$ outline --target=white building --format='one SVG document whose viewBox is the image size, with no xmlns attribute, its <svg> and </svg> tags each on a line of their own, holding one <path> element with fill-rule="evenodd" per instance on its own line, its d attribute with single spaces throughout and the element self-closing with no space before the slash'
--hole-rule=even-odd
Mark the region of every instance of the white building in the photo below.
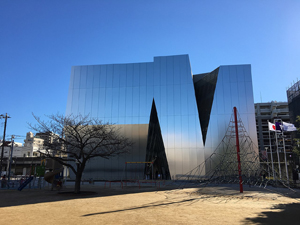
<svg viewBox="0 0 300 225">
<path fill-rule="evenodd" d="M 23 157 L 25 153 L 26 155 L 27 153 L 27 151 L 23 148 L 22 143 L 16 142 L 14 142 L 13 153 L 13 157 Z M 7 146 L 4 146 L 4 150 L 3 155 L 4 158 L 8 158 L 11 153 L 11 143 L 7 144 Z M 2 142 L 1 140 L 1 144 L 2 146 Z"/>
<path fill-rule="evenodd" d="M 44 139 L 40 138 L 34 137 L 34 134 L 32 132 L 28 132 L 26 135 L 26 139 L 24 141 L 24 151 L 25 149 L 28 157 L 35 156 L 39 156 L 39 155 L 38 151 L 43 149 L 44 141 Z"/>
<path fill-rule="evenodd" d="M 40 149 L 42 152 L 43 148 L 44 141 L 43 139 L 34 137 L 33 133 L 32 132 L 28 132 L 26 135 L 26 139 L 24 141 L 24 145 L 21 144 L 23 143 L 18 142 L 14 142 L 13 148 L 13 152 L 12 156 L 15 157 L 32 157 L 41 155 L 38 152 Z M 12 145 L 11 142 L 6 142 L 7 147 L 6 145 L 4 148 L 3 157 L 5 158 L 9 158 L 11 154 Z M 2 139 L 0 142 L 2 143 Z"/>
</svg>

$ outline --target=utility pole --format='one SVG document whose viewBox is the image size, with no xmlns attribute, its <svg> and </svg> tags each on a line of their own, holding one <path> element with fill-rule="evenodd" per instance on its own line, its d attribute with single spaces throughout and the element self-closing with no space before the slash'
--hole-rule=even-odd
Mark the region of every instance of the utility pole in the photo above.
<svg viewBox="0 0 300 225">
<path fill-rule="evenodd" d="M 13 154 L 14 140 L 15 136 L 13 134 L 11 137 L 11 149 L 8 160 L 9 165 L 8 170 L 8 188 L 10 188 L 10 177 L 11 173 L 12 159 Z"/>
<path fill-rule="evenodd" d="M 4 131 L 3 136 L 2 149 L 1 154 L 0 169 L 0 177 L 2 174 L 2 165 L 3 159 L 4 149 L 5 139 L 6 131 L 7 119 L 10 118 L 12 118 L 8 116 L 6 112 L 5 117 L 2 113 L 0 116 L 0 118 L 5 118 Z"/>
</svg>

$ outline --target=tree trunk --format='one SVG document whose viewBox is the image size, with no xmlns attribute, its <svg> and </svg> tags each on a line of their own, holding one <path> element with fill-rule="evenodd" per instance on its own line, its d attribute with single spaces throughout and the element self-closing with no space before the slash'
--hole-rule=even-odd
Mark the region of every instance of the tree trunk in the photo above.
<svg viewBox="0 0 300 225">
<path fill-rule="evenodd" d="M 76 175 L 75 186 L 74 193 L 79 194 L 80 192 L 81 179 L 83 170 L 79 167 L 81 166 L 77 166 L 77 171 Z"/>
</svg>

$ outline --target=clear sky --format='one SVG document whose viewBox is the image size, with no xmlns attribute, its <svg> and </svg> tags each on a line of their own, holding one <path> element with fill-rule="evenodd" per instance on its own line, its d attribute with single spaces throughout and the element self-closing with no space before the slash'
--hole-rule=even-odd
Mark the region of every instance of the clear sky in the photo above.
<svg viewBox="0 0 300 225">
<path fill-rule="evenodd" d="M 300 0 L 206 0 L 91 0 L 47 0 L 0 0 L 0 114 L 7 113 L 11 116 L 7 124 L 7 135 L 16 135 L 25 136 L 29 130 L 27 122 L 34 122 L 32 112 L 39 116 L 65 112 L 71 68 L 74 65 L 86 65 L 120 63 L 151 62 L 154 56 L 162 56 L 182 54 L 189 54 L 192 70 L 194 74 L 209 72 L 221 65 L 251 64 L 255 102 L 287 101 L 286 89 L 299 79 L 300 47 Z M 0 119 L 0 138 L 2 138 L 4 120 Z M 15 141 L 23 142 L 22 138 Z"/>
</svg>

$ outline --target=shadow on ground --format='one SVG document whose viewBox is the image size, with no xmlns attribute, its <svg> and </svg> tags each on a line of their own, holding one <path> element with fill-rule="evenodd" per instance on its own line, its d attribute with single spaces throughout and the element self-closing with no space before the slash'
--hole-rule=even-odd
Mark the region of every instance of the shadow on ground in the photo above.
<svg viewBox="0 0 300 225">
<path fill-rule="evenodd" d="M 300 189 L 285 188 L 281 188 L 269 186 L 265 187 L 261 186 L 252 186 L 244 185 L 243 188 L 243 193 L 240 193 L 240 188 L 238 184 L 222 184 L 218 185 L 214 184 L 209 184 L 211 185 L 202 186 L 198 187 L 198 193 L 203 194 L 219 194 L 227 196 L 238 196 L 241 194 L 245 196 L 249 193 L 256 193 L 258 194 L 271 193 L 291 198 L 300 198 Z M 212 190 L 209 188 L 213 188 L 214 191 L 210 191 Z"/>
<path fill-rule="evenodd" d="M 98 185 L 81 185 L 82 194 L 76 194 L 72 193 L 73 189 L 73 186 L 68 186 L 59 192 L 46 189 L 25 189 L 21 192 L 16 190 L 0 190 L 0 207 L 18 206 L 22 205 L 42 203 L 51 202 L 62 201 L 76 199 L 101 197 L 122 195 L 125 194 L 141 193 L 157 191 L 161 191 L 174 190 L 178 189 L 179 185 L 174 183 L 167 186 L 158 188 L 154 186 L 145 186 L 140 188 L 135 186 L 124 187 L 123 189 L 120 187 L 111 187 L 111 188 Z M 275 188 L 274 190 L 267 189 L 255 187 L 245 187 L 243 196 L 239 195 L 239 185 L 214 185 L 210 187 L 214 187 L 213 191 L 209 189 L 209 187 L 199 187 L 199 185 L 190 184 L 180 188 L 198 188 L 199 192 L 198 191 L 197 195 L 214 195 L 219 194 L 224 196 L 228 196 L 247 197 L 247 192 L 250 193 L 273 192 L 281 194 L 287 197 L 296 198 L 300 198 L 300 193 L 291 191 L 286 188 L 282 189 Z M 300 216 L 300 209 L 299 214 Z"/>
<path fill-rule="evenodd" d="M 177 188 L 176 185 L 158 188 L 154 186 L 146 187 L 141 187 L 139 190 L 139 187 L 125 187 L 123 188 L 117 187 L 106 188 L 102 186 L 98 185 L 82 185 L 80 194 L 73 194 L 74 187 L 70 186 L 61 190 L 60 192 L 56 191 L 52 191 L 49 189 L 25 189 L 21 191 L 10 189 L 0 189 L 0 208 L 3 207 L 17 206 L 31 204 L 50 202 L 62 201 L 76 199 L 102 197 L 136 193 L 150 192 L 157 191 L 172 190 Z"/>
<path fill-rule="evenodd" d="M 141 206 L 129 208 L 117 210 L 101 212 L 88 214 L 82 215 L 82 217 L 85 217 L 99 215 L 113 213 L 127 211 L 142 209 L 156 207 L 171 205 L 176 204 L 180 204 L 185 203 L 192 202 L 196 200 L 198 200 L 198 198 L 192 198 L 190 199 L 186 199 L 178 201 L 173 202 L 161 203 L 153 203 Z"/>
<path fill-rule="evenodd" d="M 257 216 L 259 217 L 251 218 L 247 218 L 244 222 L 244 224 L 256 224 L 271 225 L 288 224 L 293 225 L 300 224 L 300 203 L 294 203 L 290 204 L 282 204 L 278 205 L 271 209 L 277 210 L 272 212 L 268 211 L 266 212 L 262 212 Z"/>
</svg>

